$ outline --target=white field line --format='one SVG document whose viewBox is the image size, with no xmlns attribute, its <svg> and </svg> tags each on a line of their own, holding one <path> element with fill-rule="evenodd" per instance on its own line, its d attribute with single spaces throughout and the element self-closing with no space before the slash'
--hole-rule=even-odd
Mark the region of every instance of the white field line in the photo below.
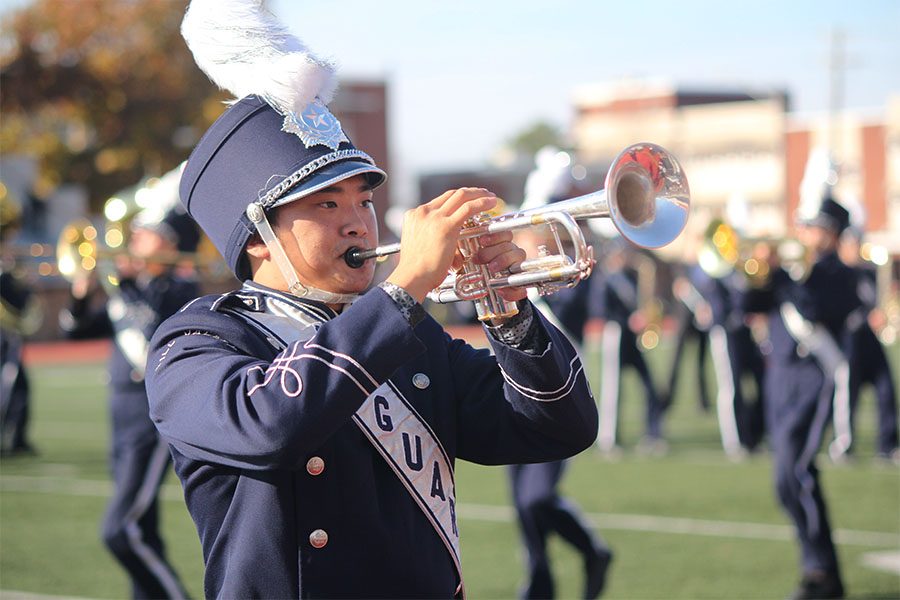
<svg viewBox="0 0 900 600">
<path fill-rule="evenodd" d="M 778 541 L 792 541 L 795 536 L 793 528 L 787 525 L 697 519 L 693 518 L 609 513 L 586 513 L 585 517 L 595 527 L 602 530 L 639 531 L 645 532 Z M 10 492 L 51 493 L 55 494 L 100 497 L 109 497 L 112 489 L 109 481 L 53 477 L 3 476 L 0 480 L 0 492 Z M 838 529 L 834 531 L 835 541 L 841 544 L 872 547 L 900 548 L 900 534 L 884 532 L 843 529 Z M 514 512 L 511 506 L 473 504 L 465 503 L 457 506 L 457 513 L 461 519 L 500 522 L 513 522 Z M 169 501 L 184 501 L 181 487 L 173 483 L 162 486 L 161 497 Z"/>
</svg>

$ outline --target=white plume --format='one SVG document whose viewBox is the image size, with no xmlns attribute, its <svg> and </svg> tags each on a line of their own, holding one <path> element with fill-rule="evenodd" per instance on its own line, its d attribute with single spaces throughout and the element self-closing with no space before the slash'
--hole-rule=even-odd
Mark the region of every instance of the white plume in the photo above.
<svg viewBox="0 0 900 600">
<path fill-rule="evenodd" d="M 326 104 L 332 99 L 337 86 L 334 65 L 317 57 L 277 19 L 263 8 L 261 0 L 192 0 L 182 23 L 181 32 L 198 65 L 217 86 L 230 92 L 238 99 L 253 94 L 260 96 L 282 114 L 289 112 L 298 113 L 317 97 Z"/>
</svg>

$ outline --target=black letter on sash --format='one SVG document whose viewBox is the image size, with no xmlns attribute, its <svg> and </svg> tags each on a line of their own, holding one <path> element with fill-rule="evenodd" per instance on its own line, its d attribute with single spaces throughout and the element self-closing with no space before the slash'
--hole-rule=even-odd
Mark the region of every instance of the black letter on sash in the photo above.
<svg viewBox="0 0 900 600">
<path fill-rule="evenodd" d="M 455 503 L 453 498 L 449 499 L 449 503 L 451 514 L 451 518 L 453 534 L 458 537 L 458 533 L 457 526 L 455 508 Z"/>
<path fill-rule="evenodd" d="M 404 432 L 402 435 L 407 465 L 412 469 L 419 472 L 423 467 L 421 445 L 421 438 L 417 435 L 415 436 L 416 446 L 416 453 L 415 460 L 412 455 L 412 451 L 408 434 Z"/>
<path fill-rule="evenodd" d="M 392 431 L 393 429 L 392 421 L 389 415 L 381 413 L 381 408 L 388 409 L 389 405 L 387 399 L 379 395 L 374 397 L 374 405 L 376 418 L 376 422 L 383 431 L 388 432 Z"/>
<path fill-rule="evenodd" d="M 438 462 L 436 460 L 433 464 L 433 475 L 431 493 L 431 497 L 439 497 L 443 500 L 446 500 L 442 485 L 439 466 Z"/>
</svg>

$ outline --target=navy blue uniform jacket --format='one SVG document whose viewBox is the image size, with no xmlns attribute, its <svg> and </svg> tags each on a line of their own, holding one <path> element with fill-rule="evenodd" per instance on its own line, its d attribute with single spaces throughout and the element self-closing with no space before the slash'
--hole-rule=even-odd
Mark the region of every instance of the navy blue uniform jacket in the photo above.
<svg viewBox="0 0 900 600">
<path fill-rule="evenodd" d="M 368 292 L 338 316 L 321 304 L 291 300 L 325 316 L 301 357 L 280 353 L 261 335 L 226 311 L 235 302 L 250 310 L 270 292 L 245 288 L 239 294 L 200 298 L 164 323 L 152 339 L 147 378 L 153 420 L 171 447 L 188 506 L 200 534 L 206 564 L 205 595 L 230 598 L 365 597 L 451 597 L 459 584 L 450 554 L 407 491 L 350 418 L 368 397 L 352 380 L 364 371 L 380 384 L 389 378 L 430 426 L 449 456 L 484 464 L 520 463 L 562 459 L 589 447 L 597 434 L 597 413 L 580 360 L 563 335 L 534 311 L 548 343 L 542 354 L 533 356 L 491 340 L 496 357 L 449 337 L 430 316 L 412 328 L 391 298 L 379 287 Z M 314 477 L 305 468 L 310 457 L 323 458 L 325 469 Z M 317 549 L 310 544 L 310 531 L 327 531 L 327 545 Z M 550 392 L 555 401 L 534 401 L 535 392 Z M 264 385 L 266 371 L 272 367 L 281 372 Z M 421 373 L 431 382 L 423 390 Z"/>
</svg>

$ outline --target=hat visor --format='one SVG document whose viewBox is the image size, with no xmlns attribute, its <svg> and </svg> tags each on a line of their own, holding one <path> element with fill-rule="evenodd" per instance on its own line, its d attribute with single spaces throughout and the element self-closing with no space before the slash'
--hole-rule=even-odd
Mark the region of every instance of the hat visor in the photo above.
<svg viewBox="0 0 900 600">
<path fill-rule="evenodd" d="M 320 191 L 343 180 L 362 174 L 368 175 L 368 179 L 373 189 L 379 186 L 386 180 L 387 176 L 385 172 L 368 162 L 352 160 L 346 160 L 329 165 L 320 169 L 303 180 L 289 190 L 272 204 L 271 208 L 277 207 Z"/>
<path fill-rule="evenodd" d="M 827 215 L 820 214 L 807 218 L 799 218 L 795 221 L 798 226 L 809 227 L 818 227 L 832 231 L 839 232 L 840 228 L 839 224 L 837 220 Z"/>
</svg>

